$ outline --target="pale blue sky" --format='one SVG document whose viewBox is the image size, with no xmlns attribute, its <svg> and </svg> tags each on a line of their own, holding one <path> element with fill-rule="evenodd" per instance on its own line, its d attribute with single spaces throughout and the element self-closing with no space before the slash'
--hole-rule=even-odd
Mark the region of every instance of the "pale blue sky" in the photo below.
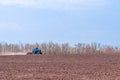
<svg viewBox="0 0 120 80">
<path fill-rule="evenodd" d="M 120 46 L 120 40 L 119 36 L 120 32 L 120 0 L 4 0 L 0 0 L 0 42 L 4 41 L 10 43 L 18 43 L 19 41 L 22 43 L 34 43 L 39 42 L 39 43 L 52 41 L 54 42 L 63 43 L 67 42 L 71 44 L 72 45 L 78 43 L 78 42 L 83 43 L 88 43 L 95 42 L 110 45 L 116 46 Z"/>
</svg>

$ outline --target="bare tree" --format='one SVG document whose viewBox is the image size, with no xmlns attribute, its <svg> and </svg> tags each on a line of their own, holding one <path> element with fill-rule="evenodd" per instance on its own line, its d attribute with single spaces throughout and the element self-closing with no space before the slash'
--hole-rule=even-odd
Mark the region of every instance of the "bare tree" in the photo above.
<svg viewBox="0 0 120 80">
<path fill-rule="evenodd" d="M 51 42 L 47 43 L 43 43 L 39 44 L 41 43 L 29 44 L 20 44 L 22 43 L 16 44 L 9 44 L 5 42 L 1 42 L 3 43 L 0 43 L 0 53 L 12 52 L 15 53 L 22 52 L 26 52 L 24 53 L 30 52 L 36 47 L 40 48 L 43 52 L 45 54 L 86 54 L 90 53 L 88 54 L 93 53 L 120 53 L 120 49 L 117 47 L 108 46 L 104 46 L 99 43 L 93 43 L 89 44 L 79 43 L 74 45 L 76 46 L 72 47 L 67 43 L 61 44 Z"/>
</svg>

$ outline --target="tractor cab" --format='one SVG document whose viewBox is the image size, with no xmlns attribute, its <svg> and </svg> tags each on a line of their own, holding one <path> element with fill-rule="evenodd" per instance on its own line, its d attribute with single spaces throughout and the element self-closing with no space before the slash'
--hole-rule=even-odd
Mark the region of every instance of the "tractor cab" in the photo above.
<svg viewBox="0 0 120 80">
<path fill-rule="evenodd" d="M 41 49 L 37 48 L 34 48 L 32 52 L 32 54 L 42 54 L 42 53 Z"/>
</svg>

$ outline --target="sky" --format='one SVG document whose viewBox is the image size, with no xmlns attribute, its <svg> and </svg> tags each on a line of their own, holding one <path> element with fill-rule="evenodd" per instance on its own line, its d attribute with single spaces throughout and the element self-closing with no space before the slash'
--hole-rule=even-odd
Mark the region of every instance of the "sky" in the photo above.
<svg viewBox="0 0 120 80">
<path fill-rule="evenodd" d="M 98 43 L 109 45 L 118 46 L 120 47 L 120 37 L 119 39 L 120 31 L 120 5 L 120 0 L 0 0 L 0 42 L 17 43 L 21 42 L 22 43 L 37 43 L 35 42 L 42 43 L 47 43 L 51 41 L 55 43 L 68 43 L 71 45 L 73 45 L 77 43 L 86 43 L 86 44 L 95 42 Z"/>
</svg>

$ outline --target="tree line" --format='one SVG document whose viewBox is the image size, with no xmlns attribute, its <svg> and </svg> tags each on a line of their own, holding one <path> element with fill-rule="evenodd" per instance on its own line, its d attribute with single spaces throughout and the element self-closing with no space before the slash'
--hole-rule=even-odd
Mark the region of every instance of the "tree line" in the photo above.
<svg viewBox="0 0 120 80">
<path fill-rule="evenodd" d="M 15 44 L 9 44 L 5 42 L 4 43 L 0 43 L 0 53 L 10 53 L 8 52 L 13 53 L 18 53 L 20 52 L 25 53 L 30 52 L 36 47 L 40 48 L 43 52 L 43 54 L 79 54 L 94 53 L 119 53 L 120 51 L 118 47 L 109 46 L 105 45 L 101 45 L 100 43 L 92 43 L 90 44 L 78 43 L 73 46 L 70 46 L 69 43 L 65 43 L 61 44 L 51 42 L 47 43 L 43 43 L 27 44 L 21 44 L 23 43 Z"/>
</svg>

